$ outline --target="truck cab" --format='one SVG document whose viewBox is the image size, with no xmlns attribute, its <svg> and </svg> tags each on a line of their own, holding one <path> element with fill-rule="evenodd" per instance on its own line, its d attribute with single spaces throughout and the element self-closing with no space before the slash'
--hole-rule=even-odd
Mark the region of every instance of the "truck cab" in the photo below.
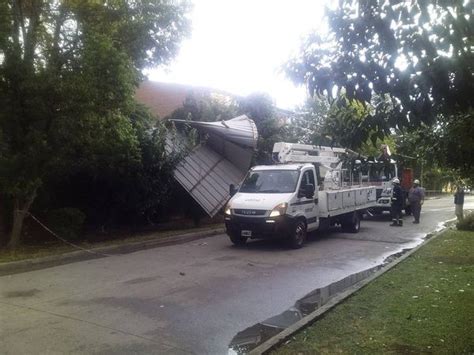
<svg viewBox="0 0 474 355">
<path fill-rule="evenodd" d="M 391 158 L 378 161 L 368 161 L 365 165 L 365 169 L 367 172 L 367 179 L 363 179 L 367 185 L 376 186 L 376 205 L 371 209 L 371 213 L 378 214 L 384 211 L 390 211 L 391 206 L 392 190 L 393 186 L 392 182 L 393 178 L 398 177 L 398 168 L 396 162 Z"/>
<path fill-rule="evenodd" d="M 228 234 L 234 244 L 244 244 L 248 238 L 288 238 L 291 245 L 296 248 L 301 247 L 306 238 L 306 232 L 317 229 L 319 224 L 318 215 L 318 198 L 315 198 L 315 188 L 317 184 L 315 168 L 312 164 L 286 164 L 282 165 L 256 166 L 250 170 L 239 188 L 226 206 L 225 211 L 225 223 Z"/>
</svg>

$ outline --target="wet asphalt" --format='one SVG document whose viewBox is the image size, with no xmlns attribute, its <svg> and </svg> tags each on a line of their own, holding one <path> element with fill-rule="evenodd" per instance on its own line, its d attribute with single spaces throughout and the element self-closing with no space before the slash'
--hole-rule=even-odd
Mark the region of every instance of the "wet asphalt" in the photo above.
<svg viewBox="0 0 474 355">
<path fill-rule="evenodd" d="M 405 217 L 405 224 L 402 228 L 390 227 L 389 216 L 379 216 L 362 221 L 360 234 L 343 233 L 336 229 L 323 234 L 311 235 L 307 244 L 300 250 L 290 250 L 284 244 L 267 241 L 253 241 L 240 248 L 233 246 L 224 234 L 183 244 L 139 251 L 134 253 L 78 262 L 24 273 L 0 277 L 0 340 L 2 354 L 36 354 L 41 353 L 102 354 L 227 354 L 229 344 L 236 334 L 264 320 L 279 314 L 293 306 L 296 301 L 317 288 L 326 286 L 347 276 L 379 265 L 390 255 L 419 244 L 427 234 L 435 230 L 444 221 L 454 218 L 454 205 L 451 197 L 426 201 L 423 208 L 420 225 L 412 224 L 412 217 Z M 474 196 L 468 196 L 464 207 L 474 209 Z"/>
</svg>

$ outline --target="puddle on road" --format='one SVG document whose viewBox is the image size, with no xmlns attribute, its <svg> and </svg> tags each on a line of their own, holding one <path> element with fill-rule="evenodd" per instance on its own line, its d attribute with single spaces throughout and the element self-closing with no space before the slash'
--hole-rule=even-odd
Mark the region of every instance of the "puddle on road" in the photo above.
<svg viewBox="0 0 474 355">
<path fill-rule="evenodd" d="M 2 295 L 6 298 L 21 298 L 32 297 L 36 295 L 41 292 L 41 291 L 35 288 L 35 289 L 24 290 L 18 291 L 14 291 L 6 292 Z"/>
<path fill-rule="evenodd" d="M 267 319 L 238 333 L 230 342 L 228 354 L 245 354 L 270 338 L 276 335 L 322 306 L 328 302 L 331 298 L 357 283 L 368 277 L 381 268 L 385 263 L 380 265 L 348 276 L 340 280 L 318 289 L 311 292 L 296 302 L 294 306 L 278 315 Z"/>
<path fill-rule="evenodd" d="M 377 271 L 388 264 L 399 258 L 407 252 L 415 247 L 425 239 L 430 239 L 433 235 L 446 227 L 446 223 L 439 223 L 435 231 L 424 235 L 416 241 L 398 252 L 386 256 L 381 264 L 366 270 L 352 274 L 340 280 L 321 288 L 316 289 L 297 301 L 293 307 L 276 316 L 267 319 L 238 333 L 231 341 L 228 348 L 228 354 L 246 354 L 264 342 L 287 328 L 327 303 L 331 298 L 370 276 Z"/>
</svg>

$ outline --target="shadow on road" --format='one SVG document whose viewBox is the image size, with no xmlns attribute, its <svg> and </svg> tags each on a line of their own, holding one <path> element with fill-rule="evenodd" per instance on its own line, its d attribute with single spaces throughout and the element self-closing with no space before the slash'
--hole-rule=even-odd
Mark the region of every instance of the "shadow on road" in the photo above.
<svg viewBox="0 0 474 355">
<path fill-rule="evenodd" d="M 262 252 L 272 252 L 280 250 L 284 251 L 287 250 L 292 250 L 289 246 L 287 240 L 283 239 L 250 239 L 246 244 L 242 246 L 238 246 L 229 244 L 229 248 L 236 250 L 250 250 Z M 324 240 L 328 239 L 333 238 L 335 234 L 343 233 L 340 227 L 331 227 L 330 229 L 323 231 L 316 231 L 308 233 L 307 238 L 306 244 L 310 244 L 317 243 Z"/>
</svg>

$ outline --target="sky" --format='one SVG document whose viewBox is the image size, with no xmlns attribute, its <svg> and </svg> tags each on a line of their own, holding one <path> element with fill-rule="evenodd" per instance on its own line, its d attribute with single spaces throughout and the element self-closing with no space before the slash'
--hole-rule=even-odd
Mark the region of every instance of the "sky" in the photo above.
<svg viewBox="0 0 474 355">
<path fill-rule="evenodd" d="M 293 55 L 297 53 L 304 35 L 313 31 L 324 32 L 323 17 L 325 0 L 193 0 L 194 6 L 191 14 L 192 30 L 190 38 L 182 42 L 180 51 L 175 60 L 168 67 L 151 70 L 148 74 L 150 80 L 208 87 L 239 95 L 247 95 L 254 92 L 265 92 L 272 96 L 279 108 L 291 109 L 303 103 L 306 95 L 304 87 L 297 87 L 281 73 L 281 67 Z"/>
</svg>

